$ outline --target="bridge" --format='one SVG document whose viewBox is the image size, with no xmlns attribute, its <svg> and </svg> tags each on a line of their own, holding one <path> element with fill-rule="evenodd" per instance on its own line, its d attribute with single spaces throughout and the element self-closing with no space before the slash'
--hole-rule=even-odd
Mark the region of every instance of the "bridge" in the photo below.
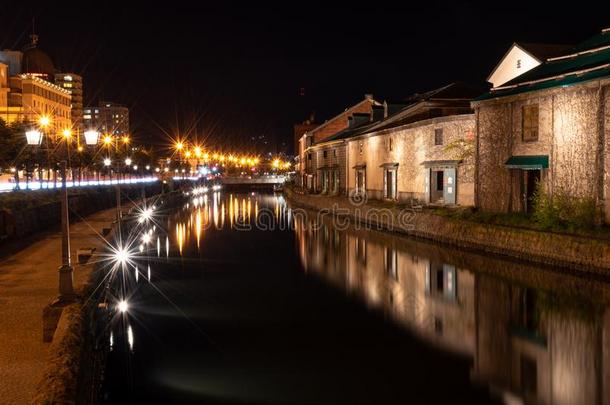
<svg viewBox="0 0 610 405">
<path fill-rule="evenodd" d="M 284 175 L 269 175 L 267 176 L 225 176 L 221 177 L 221 183 L 224 185 L 251 185 L 255 186 L 257 185 L 266 186 L 281 185 L 289 178 Z"/>
<path fill-rule="evenodd" d="M 269 190 L 282 185 L 289 177 L 282 175 L 269 175 L 267 176 L 223 176 L 220 180 L 223 187 L 228 190 L 235 190 L 237 191 L 246 189 L 253 190 Z"/>
</svg>

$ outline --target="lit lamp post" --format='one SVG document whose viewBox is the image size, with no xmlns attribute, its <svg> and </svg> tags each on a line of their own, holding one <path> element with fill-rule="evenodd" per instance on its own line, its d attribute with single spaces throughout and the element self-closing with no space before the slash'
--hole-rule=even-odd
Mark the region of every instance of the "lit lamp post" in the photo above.
<svg viewBox="0 0 610 405">
<path fill-rule="evenodd" d="M 105 167 L 106 167 L 109 172 L 110 185 L 112 182 L 112 173 L 110 167 L 112 163 L 111 159 L 109 158 L 105 158 L 103 162 Z"/>
<path fill-rule="evenodd" d="M 129 175 L 129 179 L 131 179 L 131 172 L 129 170 L 132 163 L 132 159 L 128 157 L 129 158 L 126 158 L 124 162 L 125 162 L 126 168 L 126 174 L 128 174 Z"/>
<path fill-rule="evenodd" d="M 86 146 L 94 146 L 98 144 L 100 135 L 99 131 L 92 129 L 90 129 L 84 132 L 85 141 Z M 99 179 L 99 169 L 98 171 L 98 181 Z"/>
<path fill-rule="evenodd" d="M 69 221 L 68 198 L 66 180 L 66 169 L 67 163 L 65 159 L 61 159 L 61 166 L 62 188 L 61 211 L 62 237 L 62 264 L 59 269 L 59 301 L 64 302 L 73 300 L 76 296 L 73 286 L 73 269 L 71 265 L 70 248 Z M 33 129 L 26 132 L 26 138 L 28 145 L 37 146 L 41 145 L 43 136 L 42 131 Z M 41 125 L 48 125 L 48 117 L 46 123 L 43 123 L 41 118 Z M 69 137 L 64 134 L 67 141 Z"/>
</svg>

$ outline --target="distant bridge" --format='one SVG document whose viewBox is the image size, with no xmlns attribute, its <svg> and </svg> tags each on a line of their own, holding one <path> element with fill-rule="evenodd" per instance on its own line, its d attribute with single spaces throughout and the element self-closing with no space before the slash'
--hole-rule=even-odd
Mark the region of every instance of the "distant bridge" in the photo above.
<svg viewBox="0 0 610 405">
<path fill-rule="evenodd" d="M 281 185 L 287 180 L 287 176 L 281 175 L 271 175 L 267 176 L 225 176 L 221 177 L 221 183 L 226 186 L 268 186 Z"/>
</svg>

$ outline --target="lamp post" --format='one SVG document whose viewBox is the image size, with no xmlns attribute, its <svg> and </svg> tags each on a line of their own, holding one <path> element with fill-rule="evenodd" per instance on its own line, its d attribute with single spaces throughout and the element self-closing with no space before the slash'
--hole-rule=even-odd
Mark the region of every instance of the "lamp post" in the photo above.
<svg viewBox="0 0 610 405">
<path fill-rule="evenodd" d="M 112 163 L 111 159 L 109 158 L 105 158 L 103 162 L 105 167 L 106 167 L 109 172 L 110 185 L 112 182 L 112 173 L 110 167 Z"/>
<path fill-rule="evenodd" d="M 73 286 L 73 269 L 71 265 L 70 246 L 69 221 L 68 193 L 67 190 L 67 162 L 65 158 L 61 159 L 60 167 L 62 182 L 61 215 L 62 241 L 62 263 L 59 269 L 59 293 L 58 302 L 68 302 L 74 300 L 76 296 Z M 43 136 L 42 132 L 36 129 L 32 129 L 26 132 L 26 138 L 28 145 L 37 146 L 41 145 Z M 44 126 L 48 125 L 48 121 L 43 123 L 42 118 L 40 124 Z M 69 137 L 64 134 L 67 143 Z"/>
</svg>

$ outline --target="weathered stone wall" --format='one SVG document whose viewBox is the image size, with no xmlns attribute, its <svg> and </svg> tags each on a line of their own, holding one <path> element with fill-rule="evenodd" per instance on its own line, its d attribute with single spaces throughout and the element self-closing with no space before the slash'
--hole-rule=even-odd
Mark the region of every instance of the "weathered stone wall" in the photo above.
<svg viewBox="0 0 610 405">
<path fill-rule="evenodd" d="M 484 107 L 480 107 L 478 112 L 477 133 L 476 162 L 478 176 L 477 180 L 478 184 L 477 191 L 478 204 L 483 210 L 508 212 L 509 207 L 510 183 L 509 171 L 505 168 L 504 164 L 511 154 L 511 138 L 505 135 L 511 131 L 511 106 L 507 104 L 494 104 Z"/>
<path fill-rule="evenodd" d="M 320 168 L 335 166 L 337 167 L 331 170 L 339 170 L 339 194 L 345 194 L 346 186 L 346 143 L 342 141 L 329 144 L 324 144 L 312 147 L 310 151 L 312 154 L 312 171 L 315 167 L 316 181 L 316 187 L 318 191 L 322 191 L 322 177 Z M 324 156 L 324 152 L 326 152 L 326 159 Z"/>
<path fill-rule="evenodd" d="M 59 201 L 20 210 L 0 209 L 0 239 L 6 242 L 34 234 L 60 224 L 61 220 L 61 203 Z M 112 207 L 116 202 L 116 196 L 114 187 L 108 187 L 84 192 L 70 191 L 69 196 L 70 217 L 72 221 L 102 209 Z M 122 199 L 138 199 L 141 195 L 141 185 L 135 186 L 121 186 Z M 146 185 L 147 195 L 158 194 L 161 188 L 159 184 Z"/>
<path fill-rule="evenodd" d="M 505 166 L 506 160 L 513 155 L 549 155 L 549 170 L 543 170 L 541 182 L 550 195 L 560 192 L 574 197 L 599 199 L 601 205 L 608 204 L 609 187 L 607 177 L 610 167 L 607 162 L 609 148 L 608 133 L 610 126 L 610 98 L 607 93 L 607 80 L 590 82 L 572 87 L 537 91 L 474 103 L 478 112 L 477 129 L 478 144 L 477 153 L 477 176 L 478 204 L 483 210 L 505 212 L 522 210 L 516 203 L 521 198 L 517 194 L 518 179 L 511 179 L 511 173 Z M 522 138 L 523 105 L 539 104 L 538 140 L 527 142 Z M 514 176 L 518 175 L 519 171 L 514 171 Z"/>
<path fill-rule="evenodd" d="M 447 145 L 460 140 L 472 140 L 474 133 L 474 114 L 466 114 L 430 119 L 349 140 L 347 151 L 348 157 L 348 189 L 353 189 L 356 183 L 354 165 L 366 165 L 366 186 L 368 198 L 383 198 L 384 168 L 379 166 L 388 163 L 398 163 L 397 176 L 397 189 L 400 200 L 415 198 L 425 201 L 426 179 L 430 172 L 421 164 L 426 161 L 439 160 L 460 160 L 461 150 L 447 150 Z M 457 203 L 461 205 L 474 205 L 474 157 L 469 154 L 457 168 Z M 434 145 L 434 131 L 439 128 L 443 129 L 443 145 Z M 392 150 L 388 147 L 392 138 Z M 360 144 L 362 144 L 362 153 L 360 153 Z"/>
</svg>

